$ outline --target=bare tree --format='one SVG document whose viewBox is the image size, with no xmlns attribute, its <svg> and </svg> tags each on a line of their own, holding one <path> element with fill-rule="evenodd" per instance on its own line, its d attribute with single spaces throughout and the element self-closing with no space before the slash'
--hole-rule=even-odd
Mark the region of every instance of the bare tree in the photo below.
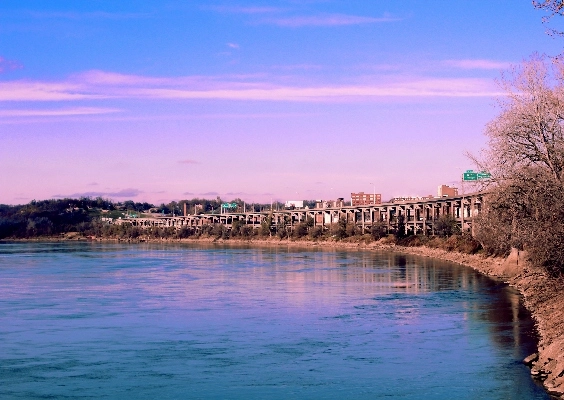
<svg viewBox="0 0 564 400">
<path fill-rule="evenodd" d="M 564 273 L 564 82 L 563 78 L 564 64 L 560 61 L 536 55 L 504 76 L 500 83 L 507 95 L 500 101 L 501 113 L 487 125 L 485 133 L 488 138 L 488 147 L 479 159 L 474 158 L 478 166 L 491 172 L 493 178 L 489 185 L 489 193 L 482 213 L 476 220 L 476 237 L 487 251 L 494 254 L 507 254 L 511 247 L 528 250 L 532 263 L 544 266 L 552 272 Z"/>
<path fill-rule="evenodd" d="M 564 0 L 543 0 L 541 1 L 533 0 L 532 3 L 535 8 L 543 10 L 550 12 L 550 15 L 543 17 L 542 20 L 543 23 L 547 23 L 555 16 L 564 16 Z M 546 32 L 552 35 L 564 36 L 564 32 L 553 29 L 550 29 Z"/>
<path fill-rule="evenodd" d="M 544 56 L 535 55 L 530 59 L 502 76 L 499 84 L 507 96 L 499 101 L 501 113 L 487 125 L 485 133 L 488 138 L 488 149 L 483 152 L 481 159 L 473 158 L 480 168 L 488 170 L 492 175 L 494 181 L 498 183 L 506 179 L 515 177 L 515 173 L 527 167 L 535 167 L 545 170 L 557 180 L 562 181 L 564 170 L 564 89 L 563 80 L 564 62 L 550 59 Z"/>
</svg>

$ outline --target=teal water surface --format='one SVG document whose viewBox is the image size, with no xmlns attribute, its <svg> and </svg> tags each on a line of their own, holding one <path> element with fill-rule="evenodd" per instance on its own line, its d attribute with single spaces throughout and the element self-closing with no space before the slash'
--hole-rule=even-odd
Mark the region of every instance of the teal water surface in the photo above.
<svg viewBox="0 0 564 400">
<path fill-rule="evenodd" d="M 518 293 L 467 268 L 440 261 L 385 252 L 351 251 L 318 251 L 307 249 L 226 247 L 220 245 L 60 243 L 0 243 L 0 399 L 90 398 L 103 399 L 290 399 L 548 399 L 543 389 L 532 381 L 528 370 L 520 361 L 535 350 L 536 340 L 530 316 L 521 305 Z"/>
</svg>

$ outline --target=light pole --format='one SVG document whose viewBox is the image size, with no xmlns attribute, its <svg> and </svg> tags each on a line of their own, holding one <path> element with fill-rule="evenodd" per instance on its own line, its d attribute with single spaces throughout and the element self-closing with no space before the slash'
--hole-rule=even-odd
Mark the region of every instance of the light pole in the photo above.
<svg viewBox="0 0 564 400">
<path fill-rule="evenodd" d="M 373 204 L 376 204 L 375 189 L 375 185 L 374 183 L 370 183 L 372 186 L 373 184 Z"/>
</svg>

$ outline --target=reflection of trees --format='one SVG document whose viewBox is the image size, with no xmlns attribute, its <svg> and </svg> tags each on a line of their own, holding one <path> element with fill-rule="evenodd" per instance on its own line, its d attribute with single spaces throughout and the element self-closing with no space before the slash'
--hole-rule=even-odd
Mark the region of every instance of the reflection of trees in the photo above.
<svg viewBox="0 0 564 400">
<path fill-rule="evenodd" d="M 472 307 L 468 314 L 471 319 L 487 322 L 487 326 L 491 334 L 492 343 L 503 349 L 513 348 L 515 359 L 522 359 L 536 350 L 537 336 L 533 321 L 529 312 L 523 307 L 519 293 L 503 284 L 499 284 L 484 277 L 480 283 L 478 291 L 480 295 L 476 301 L 471 303 Z"/>
<path fill-rule="evenodd" d="M 490 331 L 492 342 L 502 348 L 512 347 L 519 352 L 533 352 L 536 341 L 536 336 L 533 323 L 529 313 L 522 305 L 520 296 L 514 289 L 493 280 L 469 268 L 451 263 L 433 259 L 387 252 L 378 253 L 372 252 L 345 252 L 339 251 L 329 252 L 323 251 L 316 254 L 313 258 L 325 268 L 329 268 L 321 278 L 340 281 L 344 283 L 366 283 L 364 290 L 373 295 L 379 295 L 393 293 L 420 294 L 434 292 L 444 292 L 453 291 L 452 301 L 459 301 L 459 291 L 468 292 L 469 301 L 465 301 L 465 306 L 469 307 L 466 315 L 469 322 L 475 321 L 484 322 Z M 287 255 L 294 250 L 278 249 L 276 251 Z M 515 358 L 521 358 L 524 354 L 517 354 Z"/>
<path fill-rule="evenodd" d="M 263 292 L 269 297 L 265 301 L 279 303 L 285 307 L 289 306 L 305 308 L 320 304 L 328 308 L 341 304 L 344 296 L 356 296 L 360 298 L 382 298 L 389 294 L 424 295 L 439 293 L 441 302 L 463 303 L 459 307 L 469 328 L 487 326 L 491 334 L 491 341 L 501 349 L 514 348 L 518 351 L 534 351 L 534 347 L 523 350 L 523 344 L 535 345 L 533 326 L 529 315 L 520 303 L 520 297 L 514 290 L 467 267 L 429 258 L 386 252 L 326 250 L 321 251 L 309 248 L 267 247 L 250 249 L 243 245 L 210 245 L 204 258 L 209 258 L 208 263 L 199 269 L 188 269 L 190 276 L 206 282 L 210 288 L 217 279 L 218 285 L 227 285 L 244 297 L 246 293 Z M 178 284 L 183 290 L 178 292 L 175 301 L 188 303 L 194 298 L 205 297 L 204 289 L 189 282 L 183 288 L 181 273 Z M 159 279 L 153 279 L 148 290 L 162 292 L 168 289 L 159 287 Z M 205 245 L 189 245 L 199 250 L 206 249 Z M 170 276 L 163 280 L 163 284 L 169 284 Z M 147 248 L 155 248 L 156 244 L 146 244 Z M 412 318 L 424 318 L 413 313 Z M 236 265 L 237 269 L 230 269 L 229 265 Z M 171 249 L 164 244 L 162 250 Z M 220 266 L 221 261 L 229 267 Z"/>
</svg>

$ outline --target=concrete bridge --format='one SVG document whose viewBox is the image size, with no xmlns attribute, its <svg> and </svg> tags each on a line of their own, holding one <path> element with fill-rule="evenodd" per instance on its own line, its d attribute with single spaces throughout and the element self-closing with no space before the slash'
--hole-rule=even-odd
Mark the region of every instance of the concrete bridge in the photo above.
<svg viewBox="0 0 564 400">
<path fill-rule="evenodd" d="M 275 228 L 283 226 L 290 230 L 294 229 L 297 224 L 304 222 L 311 217 L 313 225 L 327 229 L 333 224 L 337 224 L 342 217 L 349 223 L 354 223 L 362 233 L 369 233 L 373 225 L 378 225 L 390 233 L 396 232 L 402 220 L 406 233 L 430 235 L 435 234 L 437 222 L 442 216 L 449 215 L 454 219 L 462 232 L 472 232 L 472 219 L 481 212 L 485 192 L 481 192 L 455 197 L 429 198 L 417 200 L 407 200 L 399 202 L 329 208 L 298 209 L 288 210 L 255 212 L 214 214 L 203 214 L 174 217 L 132 218 L 117 220 L 116 223 L 127 223 L 141 228 L 158 227 L 190 228 L 197 232 L 201 231 L 204 227 L 217 224 L 223 224 L 227 229 L 231 229 L 233 222 L 238 221 L 254 228 L 260 228 L 262 223 L 271 217 L 271 226 Z"/>
</svg>

